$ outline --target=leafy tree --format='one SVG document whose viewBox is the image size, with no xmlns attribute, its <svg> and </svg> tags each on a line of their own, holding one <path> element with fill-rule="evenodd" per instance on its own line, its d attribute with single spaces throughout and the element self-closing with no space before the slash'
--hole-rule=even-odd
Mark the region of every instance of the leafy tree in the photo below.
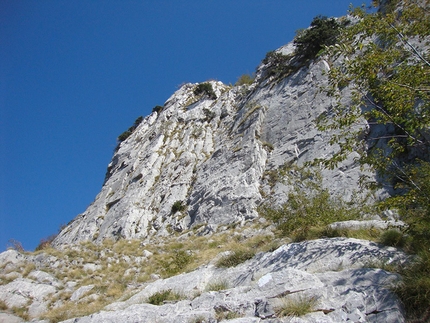
<svg viewBox="0 0 430 323">
<path fill-rule="evenodd" d="M 333 167 L 352 151 L 358 151 L 360 155 L 359 161 L 363 164 L 372 165 L 385 182 L 394 186 L 398 194 L 384 202 L 384 206 L 397 207 L 409 225 L 409 233 L 412 240 L 410 247 L 421 255 L 421 261 L 403 273 L 405 278 L 404 283 L 399 292 L 409 313 L 415 315 L 424 313 L 430 303 L 430 282 L 428 278 L 430 271 L 430 252 L 428 248 L 430 241 L 430 69 L 430 0 L 389 0 L 376 12 L 359 8 L 354 9 L 350 12 L 354 24 L 342 30 L 335 44 L 327 47 L 327 58 L 330 64 L 328 93 L 335 98 L 336 104 L 320 119 L 319 124 L 321 129 L 335 129 L 337 134 L 332 137 L 331 143 L 339 145 L 340 149 L 332 158 L 322 162 L 329 167 Z M 346 104 L 344 96 L 346 87 L 351 91 L 351 102 Z M 357 126 L 365 120 L 368 126 Z"/>
<path fill-rule="evenodd" d="M 341 25 L 333 18 L 328 18 L 324 16 L 316 16 L 311 23 L 310 28 L 299 31 L 296 36 L 294 40 L 294 44 L 296 45 L 296 53 L 304 59 L 310 59 L 315 58 L 318 53 L 325 47 L 323 46 L 334 44 L 335 41 L 339 33 L 340 27 Z"/>
</svg>

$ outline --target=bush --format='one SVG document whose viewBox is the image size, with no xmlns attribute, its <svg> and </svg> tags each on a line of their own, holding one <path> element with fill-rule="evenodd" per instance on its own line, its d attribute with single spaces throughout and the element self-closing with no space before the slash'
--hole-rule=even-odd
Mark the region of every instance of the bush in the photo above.
<svg viewBox="0 0 430 323">
<path fill-rule="evenodd" d="M 266 78 L 273 76 L 277 79 L 283 78 L 289 75 L 293 71 L 295 70 L 293 66 L 290 63 L 292 56 L 287 55 L 274 51 L 269 51 L 266 55 L 262 62 L 264 64 L 268 65 L 267 69 L 267 73 L 265 77 Z"/>
<path fill-rule="evenodd" d="M 152 110 L 152 112 L 157 112 L 158 114 L 162 111 L 164 107 L 162 106 L 156 105 L 158 106 L 155 106 Z"/>
<path fill-rule="evenodd" d="M 169 277 L 184 271 L 188 264 L 189 264 L 194 260 L 191 254 L 184 250 L 174 250 L 170 257 L 167 260 L 161 261 L 161 264 L 166 276 L 170 276 Z"/>
<path fill-rule="evenodd" d="M 21 253 L 24 252 L 24 249 L 20 241 L 13 239 L 9 239 L 8 244 L 8 249 L 12 249 L 16 251 Z"/>
<path fill-rule="evenodd" d="M 135 121 L 133 125 L 127 130 L 118 136 L 117 140 L 120 142 L 122 142 L 126 140 L 134 131 L 139 125 L 143 120 L 143 117 L 141 116 L 139 116 Z"/>
<path fill-rule="evenodd" d="M 339 35 L 341 25 L 333 18 L 328 18 L 324 16 L 318 16 L 313 19 L 309 28 L 298 32 L 294 40 L 294 44 L 296 45 L 296 54 L 306 60 L 315 58 L 320 51 L 326 46 L 334 44 L 337 36 Z"/>
<path fill-rule="evenodd" d="M 338 221 L 344 221 L 358 218 L 360 215 L 360 210 L 349 205 L 340 198 L 332 197 L 327 190 L 321 189 L 313 192 L 297 191 L 289 194 L 288 198 L 288 202 L 274 208 L 270 205 L 264 205 L 258 208 L 259 214 L 275 224 L 281 235 L 285 236 L 292 235 L 295 241 L 300 241 L 312 238 L 317 238 L 327 231 L 326 226 L 331 223 Z"/>
<path fill-rule="evenodd" d="M 211 99 L 216 99 L 217 97 L 213 89 L 212 84 L 205 82 L 206 83 L 201 83 L 196 86 L 193 93 L 196 95 L 206 95 Z"/>
<path fill-rule="evenodd" d="M 183 296 L 178 293 L 174 292 L 170 289 L 162 291 L 158 292 L 157 292 L 152 295 L 148 298 L 148 303 L 155 305 L 161 305 L 166 301 L 175 301 L 183 299 Z"/>
<path fill-rule="evenodd" d="M 254 79 L 254 77 L 248 74 L 244 74 L 240 76 L 235 84 L 235 86 L 247 85 L 251 85 L 253 83 Z"/>
<path fill-rule="evenodd" d="M 176 200 L 172 206 L 172 210 L 171 208 L 172 215 L 173 214 L 177 212 L 181 212 L 185 210 L 186 206 L 183 201 L 178 200 L 177 202 Z"/>
<path fill-rule="evenodd" d="M 379 242 L 384 245 L 396 247 L 400 247 L 400 248 L 404 246 L 406 241 L 404 236 L 403 233 L 396 229 L 391 229 L 382 233 L 381 237 Z"/>
<path fill-rule="evenodd" d="M 430 300 L 430 250 L 425 251 L 421 252 L 420 251 L 418 260 L 408 267 L 400 271 L 402 278 L 402 282 L 395 290 L 396 293 L 402 301 L 409 318 L 418 318 L 417 322 L 427 322 L 430 317 L 430 312 L 429 308 Z"/>
</svg>

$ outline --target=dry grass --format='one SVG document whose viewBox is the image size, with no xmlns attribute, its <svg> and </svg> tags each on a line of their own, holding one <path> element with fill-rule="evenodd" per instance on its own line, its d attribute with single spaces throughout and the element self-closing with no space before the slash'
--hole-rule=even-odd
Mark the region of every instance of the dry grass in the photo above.
<svg viewBox="0 0 430 323">
<path fill-rule="evenodd" d="M 317 301 L 317 297 L 303 296 L 296 297 L 280 298 L 280 305 L 276 307 L 275 312 L 278 317 L 293 316 L 302 316 L 312 312 L 315 308 Z"/>
<path fill-rule="evenodd" d="M 60 306 L 50 310 L 43 315 L 42 314 L 42 319 L 48 320 L 52 323 L 55 323 L 66 320 L 71 318 L 84 316 L 95 313 L 99 311 L 109 303 L 97 300 L 87 303 L 79 303 L 79 304 L 72 302 L 67 302 Z"/>
</svg>

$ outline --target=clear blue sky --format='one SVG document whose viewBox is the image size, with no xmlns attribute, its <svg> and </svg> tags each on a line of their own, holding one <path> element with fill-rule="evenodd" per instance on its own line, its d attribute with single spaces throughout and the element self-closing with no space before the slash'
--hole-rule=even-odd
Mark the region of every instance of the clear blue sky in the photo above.
<svg viewBox="0 0 430 323">
<path fill-rule="evenodd" d="M 7 247 L 9 239 L 17 239 L 28 250 L 33 250 L 41 239 L 57 232 L 61 224 L 66 224 L 89 205 L 101 188 L 106 169 L 116 145 L 116 137 L 130 126 L 139 115 L 147 116 L 155 105 L 162 105 L 181 83 L 214 79 L 233 84 L 240 75 L 253 72 L 268 51 L 276 49 L 292 40 L 297 29 L 307 28 L 315 15 L 340 16 L 346 14 L 350 3 L 359 6 L 363 1 L 339 0 L 147 0 L 138 1 L 118 0 L 46 0 L 38 1 L 0 0 L 0 251 Z"/>
</svg>

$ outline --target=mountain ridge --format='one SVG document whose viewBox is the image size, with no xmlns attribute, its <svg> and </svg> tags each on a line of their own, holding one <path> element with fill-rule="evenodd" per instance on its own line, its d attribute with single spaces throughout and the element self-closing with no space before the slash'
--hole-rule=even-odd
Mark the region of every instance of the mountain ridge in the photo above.
<svg viewBox="0 0 430 323">
<path fill-rule="evenodd" d="M 145 238 L 154 234 L 168 235 L 170 231 L 182 231 L 196 225 L 207 225 L 207 231 L 213 231 L 219 225 L 242 222 L 259 217 L 256 209 L 269 195 L 276 199 L 278 204 L 285 202 L 290 188 L 280 183 L 274 188 L 268 182 L 268 173 L 287 164 L 302 166 L 316 158 L 324 158 L 333 154 L 336 148 L 328 144 L 329 133 L 320 131 L 316 128 L 315 119 L 333 104 L 333 100 L 319 90 L 326 81 L 325 71 L 330 67 L 324 59 L 314 61 L 281 80 L 266 75 L 271 63 L 259 65 L 253 84 L 229 87 L 218 81 L 209 81 L 201 84 L 210 84 L 217 98 L 209 97 L 206 93 L 195 95 L 198 84 L 185 84 L 166 101 L 161 111 L 156 111 L 144 118 L 128 138 L 120 143 L 109 165 L 104 185 L 94 201 L 83 214 L 79 215 L 63 229 L 54 241 L 55 246 L 78 242 L 83 240 L 100 241 L 106 238 Z M 354 154 L 334 171 L 322 169 L 324 186 L 349 198 L 358 190 L 358 179 L 363 173 L 355 162 Z M 294 44 L 290 43 L 276 51 L 282 55 L 291 55 L 294 51 Z M 172 212 L 174 202 L 186 204 L 186 209 L 180 212 Z"/>
</svg>

